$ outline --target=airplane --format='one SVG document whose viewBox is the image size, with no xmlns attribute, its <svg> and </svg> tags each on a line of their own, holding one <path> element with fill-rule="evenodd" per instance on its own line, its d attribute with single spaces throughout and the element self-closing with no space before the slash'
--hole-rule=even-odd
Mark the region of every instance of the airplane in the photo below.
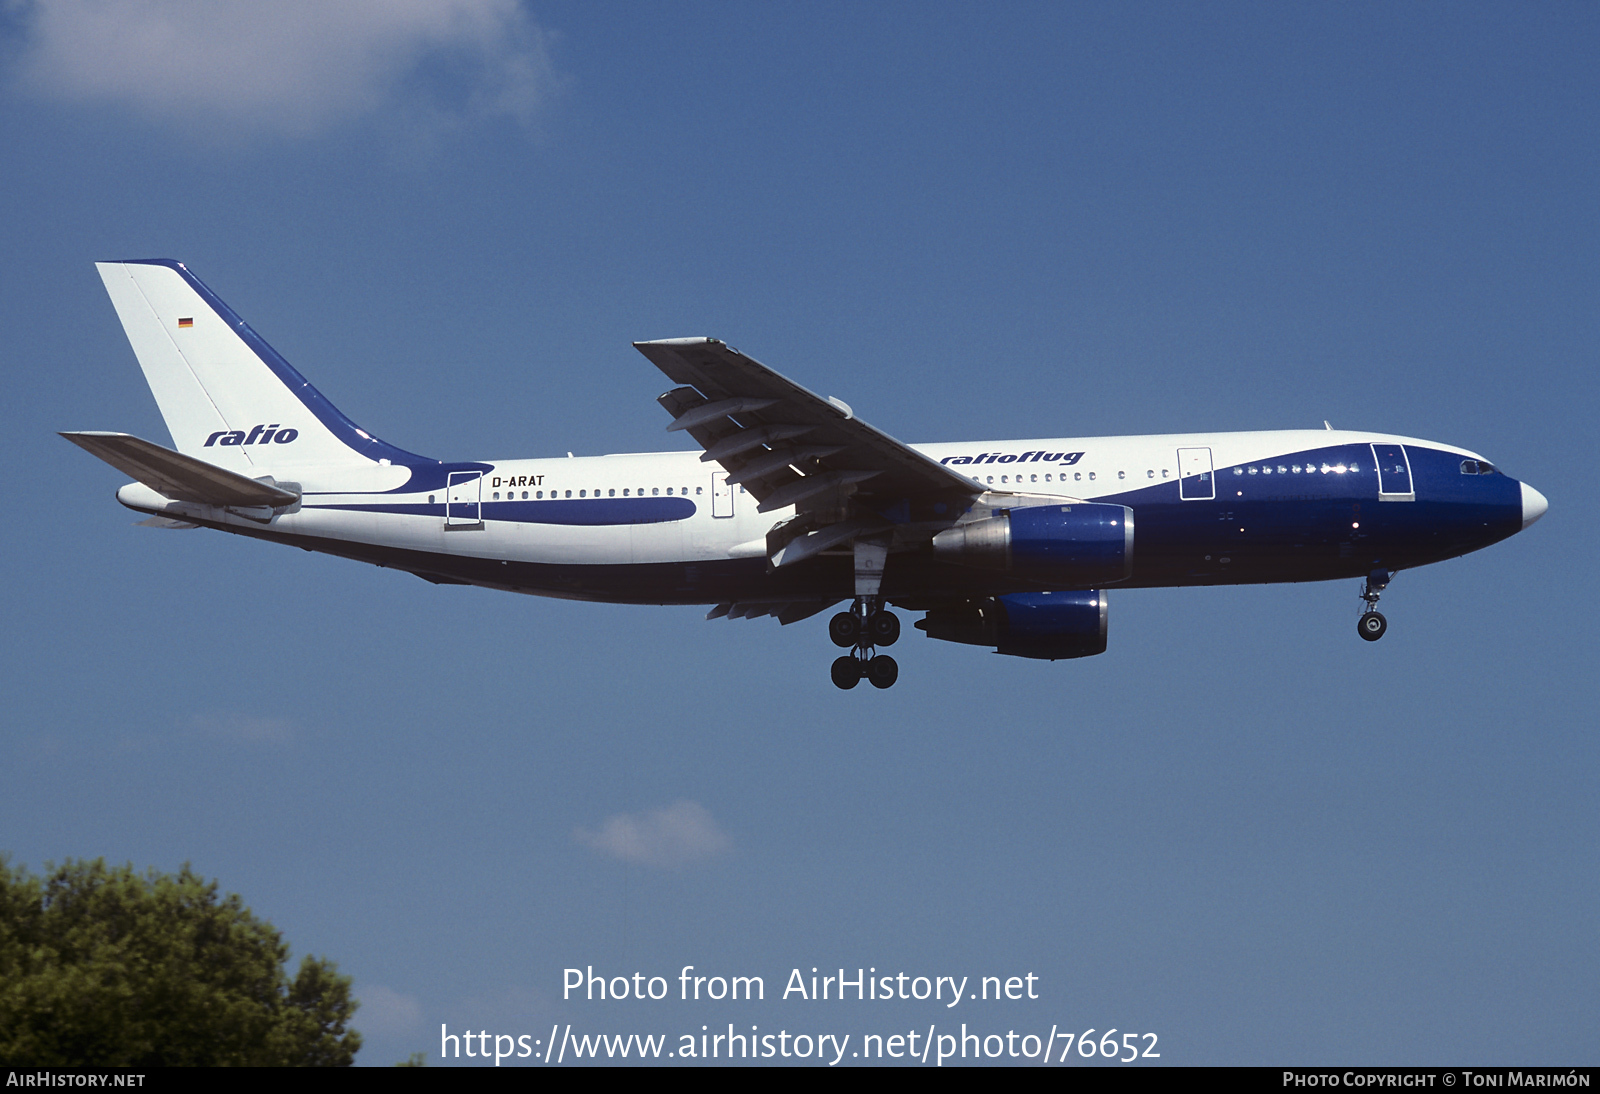
<svg viewBox="0 0 1600 1094">
<path fill-rule="evenodd" d="M 1388 627 L 1376 604 L 1395 573 L 1480 549 L 1527 528 L 1547 511 L 1546 497 L 1465 448 L 1401 436 L 1332 429 L 904 444 L 862 421 L 842 399 L 818 396 L 712 337 L 676 338 L 633 343 L 675 385 L 656 400 L 701 451 L 454 462 L 427 459 L 373 437 L 340 412 L 180 261 L 147 258 L 96 264 L 176 448 L 117 432 L 67 432 L 60 435 L 133 478 L 115 496 L 155 528 L 212 528 L 406 571 L 428 581 L 588 601 L 711 607 L 707 619 L 774 616 L 785 626 L 850 602 L 828 620 L 828 637 L 842 650 L 830 672 L 838 688 L 893 686 L 900 667 L 886 652 L 901 634 L 893 607 L 924 615 L 915 625 L 930 638 L 987 647 L 1002 655 L 1052 660 L 1098 655 L 1107 649 L 1108 589 L 1363 579 L 1359 637 L 1376 642 Z"/>
</svg>

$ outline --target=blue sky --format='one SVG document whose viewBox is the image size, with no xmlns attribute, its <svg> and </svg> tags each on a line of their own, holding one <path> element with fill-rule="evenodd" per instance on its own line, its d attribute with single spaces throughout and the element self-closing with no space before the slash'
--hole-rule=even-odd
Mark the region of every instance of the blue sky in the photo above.
<svg viewBox="0 0 1600 1094">
<path fill-rule="evenodd" d="M 0 10 L 1 349 L 7 368 L 5 458 L 21 474 L 0 543 L 8 574 L 0 674 L 0 847 L 22 863 L 100 856 L 171 871 L 186 861 L 356 979 L 369 1065 L 437 1049 L 439 1025 L 543 1037 L 557 1021 L 587 1032 L 692 1032 L 719 1022 L 855 1034 L 915 1029 L 1155 1031 L 1166 1063 L 1591 1063 L 1600 1055 L 1593 551 L 1597 317 L 1597 13 L 1591 5 L 614 5 L 473 0 L 349 5 L 40 0 Z M 209 532 L 152 532 L 113 501 L 119 475 L 53 436 L 56 429 L 110 429 L 169 439 L 91 263 L 147 255 L 181 258 L 350 416 L 391 443 L 444 459 L 681 448 L 653 399 L 666 385 L 630 340 L 716 335 L 909 442 L 1334 425 L 1426 437 L 1475 449 L 1551 499 L 1536 528 L 1476 555 L 1400 575 L 1384 599 L 1390 634 L 1373 646 L 1355 636 L 1356 583 L 1113 593 L 1109 652 L 1081 662 L 1033 663 L 908 635 L 893 691 L 835 691 L 823 623 L 703 622 L 701 609 L 580 605 L 459 588 Z M 792 967 L 967 976 L 1038 974 L 1038 1001 L 809 1005 L 775 1000 Z M 563 1002 L 564 967 L 670 976 L 687 966 L 766 979 L 769 1001 L 752 1005 Z"/>
</svg>

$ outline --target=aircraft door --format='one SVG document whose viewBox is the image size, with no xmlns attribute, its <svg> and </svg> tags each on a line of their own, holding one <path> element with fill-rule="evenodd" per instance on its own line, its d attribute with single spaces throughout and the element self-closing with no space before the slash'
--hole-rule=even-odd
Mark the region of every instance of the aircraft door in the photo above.
<svg viewBox="0 0 1600 1094">
<path fill-rule="evenodd" d="M 1380 501 L 1415 501 L 1414 488 L 1409 461 L 1403 445 L 1375 443 L 1371 445 L 1378 472 Z"/>
<path fill-rule="evenodd" d="M 727 481 L 728 476 L 726 472 L 717 472 L 712 475 L 712 517 L 717 518 L 728 518 L 734 516 L 733 488 Z"/>
<path fill-rule="evenodd" d="M 1207 447 L 1181 448 L 1177 450 L 1180 478 L 1180 500 L 1213 500 L 1216 495 L 1211 449 Z"/>
<path fill-rule="evenodd" d="M 481 504 L 481 490 L 483 474 L 479 471 L 449 473 L 446 496 L 446 528 L 469 528 L 482 527 Z"/>
</svg>

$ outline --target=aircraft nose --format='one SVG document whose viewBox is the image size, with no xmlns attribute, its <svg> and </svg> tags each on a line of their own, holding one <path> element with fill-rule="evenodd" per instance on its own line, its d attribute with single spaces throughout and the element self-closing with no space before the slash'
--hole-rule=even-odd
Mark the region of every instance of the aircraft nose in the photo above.
<svg viewBox="0 0 1600 1094">
<path fill-rule="evenodd" d="M 1524 482 L 1520 483 L 1522 512 L 1522 528 L 1525 529 L 1541 518 L 1545 513 L 1548 507 L 1548 500 L 1539 492 Z"/>
</svg>

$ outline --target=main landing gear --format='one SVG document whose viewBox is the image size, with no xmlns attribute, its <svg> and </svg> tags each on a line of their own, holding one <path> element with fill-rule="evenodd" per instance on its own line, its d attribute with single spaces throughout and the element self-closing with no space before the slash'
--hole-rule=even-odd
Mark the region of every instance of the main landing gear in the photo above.
<svg viewBox="0 0 1600 1094">
<path fill-rule="evenodd" d="M 837 613 L 829 622 L 829 636 L 836 645 L 853 651 L 836 659 L 831 666 L 832 682 L 841 689 L 849 690 L 864 678 L 880 689 L 890 688 L 898 678 L 898 663 L 887 654 L 876 654 L 875 647 L 892 645 L 900 636 L 900 623 L 896 616 L 879 605 L 877 597 L 858 597 L 850 611 Z"/>
<path fill-rule="evenodd" d="M 1358 633 L 1362 639 L 1374 643 L 1385 634 L 1387 627 L 1387 620 L 1376 608 L 1381 594 L 1391 579 L 1391 573 L 1383 570 L 1374 570 L 1368 577 L 1361 597 L 1367 605 L 1358 621 Z"/>
</svg>

